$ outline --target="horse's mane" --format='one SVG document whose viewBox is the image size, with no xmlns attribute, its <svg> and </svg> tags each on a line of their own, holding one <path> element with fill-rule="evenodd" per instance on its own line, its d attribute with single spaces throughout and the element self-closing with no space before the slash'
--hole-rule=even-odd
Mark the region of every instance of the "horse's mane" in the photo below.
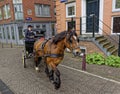
<svg viewBox="0 0 120 94">
<path fill-rule="evenodd" d="M 60 41 L 65 38 L 67 31 L 64 31 L 60 33 L 54 36 L 56 37 L 53 38 L 53 42 L 52 43 L 56 44 Z"/>
</svg>

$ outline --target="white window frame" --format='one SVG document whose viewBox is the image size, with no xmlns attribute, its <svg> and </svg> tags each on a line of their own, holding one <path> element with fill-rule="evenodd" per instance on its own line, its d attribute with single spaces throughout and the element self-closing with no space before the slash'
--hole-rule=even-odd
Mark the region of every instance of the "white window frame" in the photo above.
<svg viewBox="0 0 120 94">
<path fill-rule="evenodd" d="M 7 4 L 3 6 L 3 10 L 4 14 L 3 12 L 4 18 L 4 19 L 8 19 L 11 18 L 11 13 L 10 8 L 11 10 L 10 5 L 11 4 Z M 10 12 L 10 15 L 8 15 L 8 12 Z"/>
<path fill-rule="evenodd" d="M 22 3 L 22 0 L 13 0 L 13 4 Z"/>
<path fill-rule="evenodd" d="M 1 15 L 0 20 L 3 20 L 2 8 L 0 8 L 0 13 Z"/>
<path fill-rule="evenodd" d="M 120 16 L 114 16 L 112 17 L 111 26 L 111 33 L 112 35 L 116 35 L 116 33 L 114 33 L 113 32 L 113 21 L 115 20 L 112 20 L 116 17 L 120 17 Z M 118 34 L 120 35 L 120 33 L 117 33 Z"/>
<path fill-rule="evenodd" d="M 117 8 L 115 8 L 116 2 L 116 0 L 113 0 L 113 1 L 112 5 L 113 3 L 112 8 L 112 12 L 118 12 L 119 11 L 120 13 L 120 8 L 115 9 Z"/>
<path fill-rule="evenodd" d="M 73 3 L 66 4 L 66 18 L 73 17 L 77 16 L 76 15 L 76 3 L 75 2 Z M 75 9 L 75 14 L 70 16 L 68 14 L 68 7 L 72 7 L 73 5 Z"/>
<path fill-rule="evenodd" d="M 51 17 L 50 7 L 52 6 L 48 5 L 40 4 L 35 4 L 35 16 L 38 17 Z M 47 16 L 45 11 L 48 11 L 49 13 L 48 15 L 47 13 Z M 38 14 L 36 9 L 38 9 L 39 13 Z M 45 8 L 46 5 L 48 8 Z M 44 9 L 44 10 L 43 11 L 43 9 Z"/>
</svg>

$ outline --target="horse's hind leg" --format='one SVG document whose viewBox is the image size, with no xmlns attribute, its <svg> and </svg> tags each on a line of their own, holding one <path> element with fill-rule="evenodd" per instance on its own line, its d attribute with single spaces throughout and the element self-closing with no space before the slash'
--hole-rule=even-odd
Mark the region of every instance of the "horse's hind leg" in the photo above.
<svg viewBox="0 0 120 94">
<path fill-rule="evenodd" d="M 39 60 L 38 62 L 39 59 L 37 55 L 36 54 L 34 58 L 35 64 L 35 70 L 38 71 L 39 71 L 39 66 L 38 68 L 39 62 L 38 64 Z"/>
<path fill-rule="evenodd" d="M 47 64 L 45 63 L 46 64 L 45 71 L 46 74 L 49 78 L 49 70 Z"/>
</svg>

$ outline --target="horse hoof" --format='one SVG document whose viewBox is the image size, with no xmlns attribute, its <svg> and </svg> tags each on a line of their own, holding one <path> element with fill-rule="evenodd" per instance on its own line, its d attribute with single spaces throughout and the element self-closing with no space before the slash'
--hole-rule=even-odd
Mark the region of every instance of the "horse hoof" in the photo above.
<svg viewBox="0 0 120 94">
<path fill-rule="evenodd" d="M 55 86 L 55 88 L 57 91 L 60 87 Z"/>
<path fill-rule="evenodd" d="M 54 82 L 55 89 L 58 90 L 60 87 L 60 85 Z"/>
<path fill-rule="evenodd" d="M 41 70 L 37 67 L 35 67 L 35 70 L 38 72 Z"/>
<path fill-rule="evenodd" d="M 54 84 L 54 81 L 52 80 L 49 81 L 53 84 Z"/>
</svg>

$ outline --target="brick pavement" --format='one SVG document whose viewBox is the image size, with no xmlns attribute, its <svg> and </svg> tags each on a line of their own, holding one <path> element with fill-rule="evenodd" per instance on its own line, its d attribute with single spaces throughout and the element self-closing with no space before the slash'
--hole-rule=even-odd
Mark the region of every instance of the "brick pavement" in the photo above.
<svg viewBox="0 0 120 94">
<path fill-rule="evenodd" d="M 54 88 L 52 84 L 49 81 L 44 72 L 44 66 L 45 65 L 41 64 L 40 69 L 40 73 L 37 73 L 34 69 L 33 64 L 33 60 L 27 60 L 27 68 L 25 69 L 23 68 L 22 63 L 22 59 L 21 55 L 22 49 L 20 48 L 3 48 L 5 49 L 0 49 L 0 77 L 15 94 L 120 94 L 120 85 L 116 83 L 109 81 L 105 80 L 92 76 L 79 72 L 73 70 L 67 69 L 61 66 L 58 67 L 61 73 L 62 85 L 60 89 L 58 91 L 54 90 Z M 103 66 L 95 65 L 87 65 L 87 72 L 88 72 L 115 80 L 120 82 L 120 68 L 115 68 L 102 65 Z M 81 66 L 80 59 L 78 58 L 73 58 L 71 54 L 67 53 L 66 53 L 63 61 L 61 64 L 74 68 L 81 70 Z"/>
</svg>

